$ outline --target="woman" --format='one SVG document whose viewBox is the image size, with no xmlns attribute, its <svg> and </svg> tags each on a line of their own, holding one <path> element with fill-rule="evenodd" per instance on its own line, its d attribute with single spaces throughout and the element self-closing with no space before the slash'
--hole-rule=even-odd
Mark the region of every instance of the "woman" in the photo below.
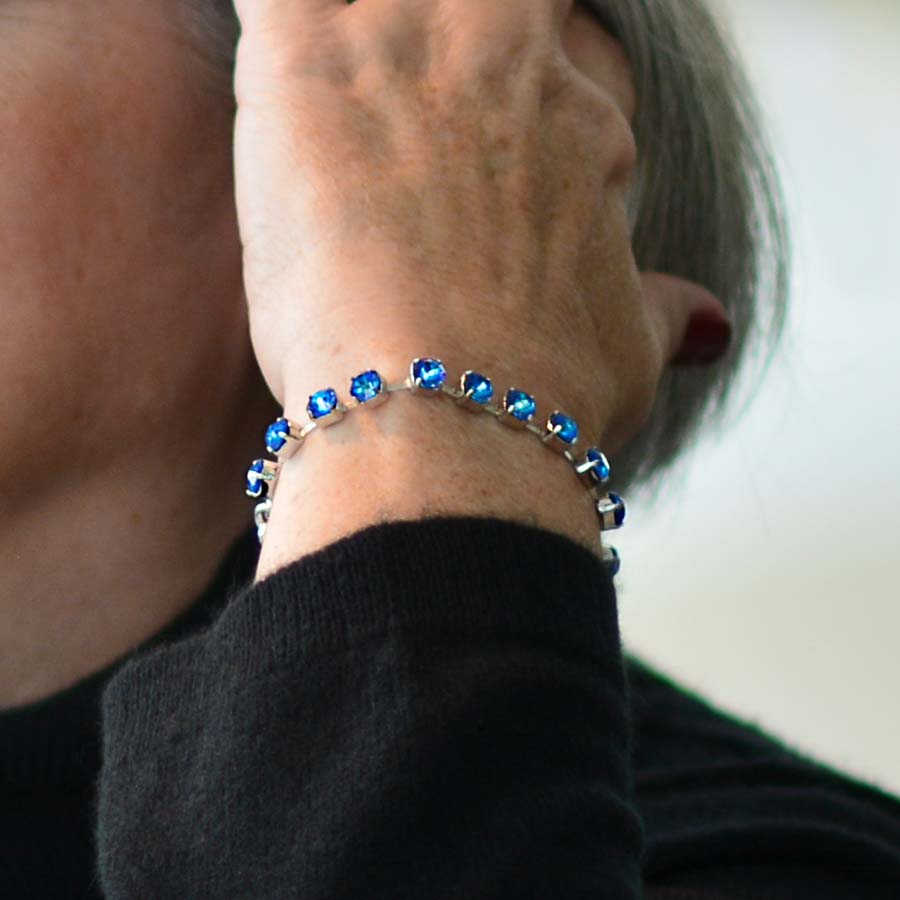
<svg viewBox="0 0 900 900">
<path fill-rule="evenodd" d="M 4 522 L 0 660 L 4 897 L 893 897 L 900 891 L 900 808 L 895 800 L 806 759 L 679 690 L 635 659 L 622 659 L 611 551 L 598 545 L 599 514 L 606 530 L 621 524 L 624 506 L 605 485 L 602 448 L 621 491 L 660 476 L 707 411 L 723 396 L 769 299 L 773 346 L 783 315 L 783 240 L 776 195 L 744 86 L 706 12 L 697 3 L 521 0 L 514 11 L 482 0 L 244 0 L 235 73 L 236 119 L 228 96 L 234 19 L 210 0 L 5 0 L 2 17 L 2 337 Z M 284 422 L 266 432 L 274 458 L 247 479 L 262 499 L 259 546 L 234 476 L 261 455 L 264 427 L 285 414 L 294 423 L 316 422 L 301 446 Z M 466 369 L 490 376 L 495 417 L 450 403 L 448 388 Z M 528 396 L 497 406 L 504 389 L 517 386 L 536 400 L 538 433 L 551 410 L 567 414 L 541 439 L 522 427 Z M 415 357 L 419 397 L 377 390 L 402 384 Z"/>
</svg>

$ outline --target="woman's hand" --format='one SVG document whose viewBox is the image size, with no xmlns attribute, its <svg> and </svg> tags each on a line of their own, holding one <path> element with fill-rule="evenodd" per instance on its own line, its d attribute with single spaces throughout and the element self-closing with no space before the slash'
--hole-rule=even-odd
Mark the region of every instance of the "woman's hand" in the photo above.
<svg viewBox="0 0 900 900">
<path fill-rule="evenodd" d="M 510 377 L 539 389 L 559 388 L 561 404 L 603 424 L 611 451 L 633 436 L 648 416 L 664 366 L 675 356 L 691 314 L 706 309 L 724 315 L 708 294 L 653 290 L 647 303 L 631 254 L 623 195 L 634 165 L 627 62 L 598 24 L 568 0 L 519 0 L 515 8 L 476 0 L 282 0 L 245 0 L 237 3 L 243 26 L 237 65 L 237 191 L 253 341 L 263 371 L 277 398 L 300 410 L 320 380 L 348 376 L 378 347 L 387 352 L 414 345 L 439 355 L 477 344 L 508 364 Z M 564 42 L 581 54 L 583 70 L 574 65 Z M 583 40 L 584 28 L 593 28 L 594 42 Z M 409 353 L 390 358 L 401 365 Z"/>
<path fill-rule="evenodd" d="M 716 298 L 664 276 L 639 277 L 631 251 L 625 197 L 637 156 L 629 121 L 633 100 L 627 63 L 620 48 L 592 18 L 568 0 L 517 0 L 516 7 L 477 0 L 237 0 L 243 31 L 237 59 L 236 184 L 252 339 L 264 376 L 289 415 L 301 418 L 309 392 L 330 384 L 342 391 L 349 376 L 373 366 L 392 380 L 403 380 L 409 360 L 416 355 L 440 356 L 452 372 L 469 366 L 490 375 L 499 387 L 515 384 L 535 394 L 541 409 L 564 408 L 579 421 L 587 438 L 613 453 L 636 434 L 649 416 L 663 369 L 675 356 L 692 314 L 726 318 Z"/>
</svg>

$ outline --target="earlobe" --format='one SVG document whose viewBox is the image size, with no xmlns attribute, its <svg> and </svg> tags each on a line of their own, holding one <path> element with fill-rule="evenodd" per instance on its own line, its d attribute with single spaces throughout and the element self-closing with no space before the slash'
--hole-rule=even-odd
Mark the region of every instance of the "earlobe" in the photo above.
<svg viewBox="0 0 900 900">
<path fill-rule="evenodd" d="M 681 277 L 659 273 L 641 273 L 644 300 L 660 335 L 662 346 L 668 347 L 667 358 L 669 365 L 709 364 L 724 355 L 730 345 L 733 328 L 726 309 L 718 298 L 700 285 Z"/>
<path fill-rule="evenodd" d="M 733 329 L 729 322 L 699 314 L 691 319 L 678 352 L 670 362 L 674 365 L 711 363 L 725 355 L 731 343 Z"/>
</svg>

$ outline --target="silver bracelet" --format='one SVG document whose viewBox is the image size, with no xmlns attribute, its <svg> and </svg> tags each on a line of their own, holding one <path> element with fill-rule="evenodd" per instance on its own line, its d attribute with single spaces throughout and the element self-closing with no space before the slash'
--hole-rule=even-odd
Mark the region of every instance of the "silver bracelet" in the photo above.
<svg viewBox="0 0 900 900">
<path fill-rule="evenodd" d="M 611 479 L 611 468 L 604 453 L 596 447 L 590 447 L 579 461 L 572 452 L 579 436 L 578 426 L 574 419 L 558 410 L 552 411 L 542 429 L 533 423 L 536 412 L 536 399 L 525 391 L 511 387 L 505 392 L 501 406 L 493 404 L 494 388 L 488 377 L 469 369 L 461 374 L 458 388 L 448 385 L 446 367 L 439 359 L 424 357 L 412 360 L 407 378 L 399 383 L 387 383 L 376 370 L 367 370 L 351 379 L 348 400 L 343 403 L 332 387 L 311 394 L 306 408 L 308 423 L 301 425 L 284 416 L 272 423 L 265 433 L 266 450 L 277 460 L 257 459 L 251 464 L 246 477 L 246 494 L 258 502 L 253 512 L 260 545 L 265 535 L 282 461 L 294 455 L 314 430 L 336 424 L 350 411 L 360 406 L 374 407 L 388 400 L 392 393 L 405 391 L 422 396 L 447 396 L 469 411 L 489 413 L 504 425 L 533 434 L 545 445 L 562 455 L 589 490 L 599 518 L 601 532 L 618 529 L 625 523 L 626 508 L 622 497 L 613 492 L 603 493 L 601 487 Z M 620 555 L 614 547 L 602 546 L 603 560 L 613 578 L 619 572 L 621 564 Z"/>
</svg>

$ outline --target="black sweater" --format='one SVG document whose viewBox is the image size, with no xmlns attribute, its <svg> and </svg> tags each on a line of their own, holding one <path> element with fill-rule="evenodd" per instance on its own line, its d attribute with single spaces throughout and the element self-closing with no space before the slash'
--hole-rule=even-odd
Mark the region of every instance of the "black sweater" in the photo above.
<svg viewBox="0 0 900 900">
<path fill-rule="evenodd" d="M 807 759 L 750 725 L 720 712 L 621 651 L 614 586 L 599 560 L 571 541 L 550 532 L 493 519 L 446 518 L 375 525 L 292 564 L 255 587 L 250 585 L 258 553 L 252 529 L 232 550 L 208 590 L 187 613 L 124 661 L 41 703 L 0 715 L 0 898 L 22 898 L 161 898 L 430 900 L 755 898 L 769 900 L 900 898 L 900 801 Z"/>
</svg>

